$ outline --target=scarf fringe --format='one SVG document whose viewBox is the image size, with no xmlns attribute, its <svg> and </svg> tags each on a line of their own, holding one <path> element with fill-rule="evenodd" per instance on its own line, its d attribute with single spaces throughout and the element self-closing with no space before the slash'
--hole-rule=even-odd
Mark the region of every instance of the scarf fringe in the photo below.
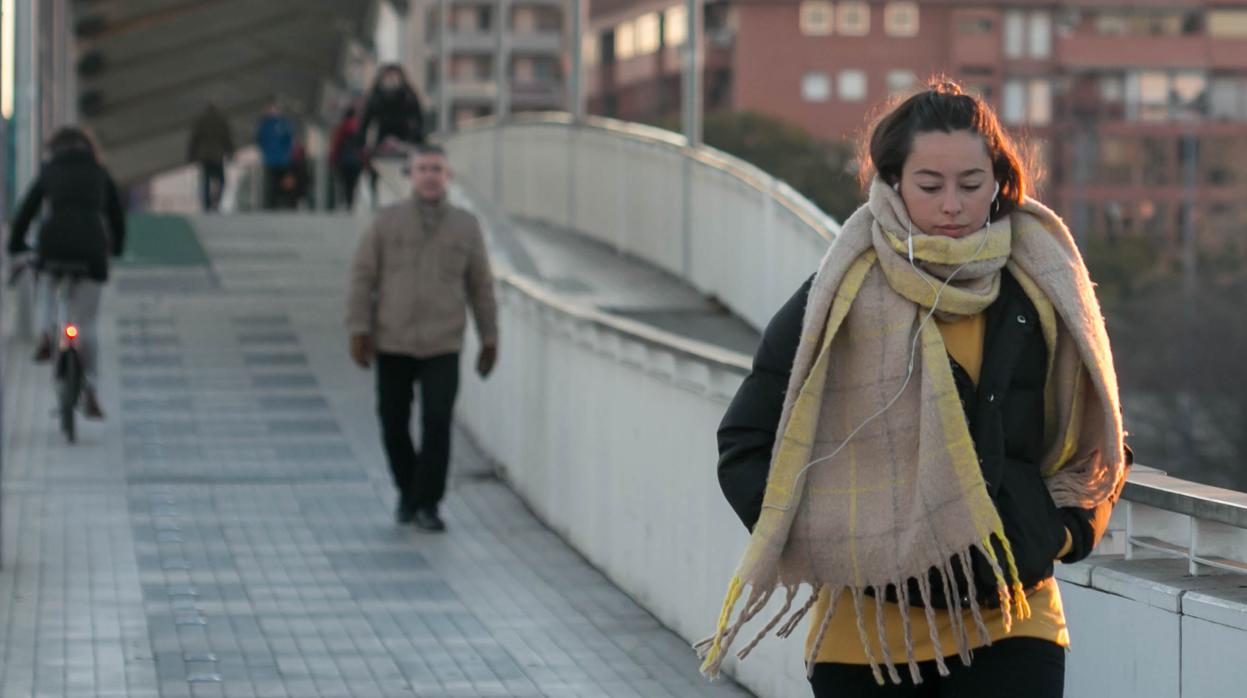
<svg viewBox="0 0 1247 698">
<path fill-rule="evenodd" d="M 829 585 L 811 585 L 811 594 L 802 607 L 790 613 L 801 584 L 762 589 L 735 577 L 730 582 L 715 634 L 695 644 L 694 649 L 703 661 L 700 671 L 709 678 L 716 677 L 730 647 L 743 627 L 763 610 L 778 589 L 785 590 L 784 604 L 736 655 L 742 661 L 778 626 L 777 637 L 789 637 L 824 593 L 829 595 L 828 610 L 821 615 L 815 639 L 806 658 L 807 674 L 811 675 L 840 600 L 846 591 L 851 595 L 857 629 L 872 674 L 879 685 L 899 684 L 903 681 L 888 647 L 884 610 L 886 591 L 889 587 L 896 588 L 900 607 L 909 608 L 912 603 L 907 581 L 868 587 L 833 587 Z M 991 645 L 991 641 L 977 598 L 977 588 L 969 560 L 972 548 L 979 550 L 988 562 L 996 579 L 1003 625 L 1006 633 L 1011 631 L 1014 620 L 1029 618 L 1031 611 L 1019 578 L 1011 546 L 1002 532 L 993 532 L 971 548 L 952 556 L 936 569 L 948 609 L 956 645 L 956 654 L 965 666 L 972 664 L 971 643 L 962 598 L 956 594 L 955 569 L 958 564 L 968 584 L 969 610 L 981 644 Z M 937 626 L 931 578 L 925 574 L 912 578 L 918 586 L 939 676 L 949 675 Z M 901 613 L 906 652 L 906 664 L 912 683 L 921 684 L 921 675 L 916 657 L 908 613 Z M 868 631 L 864 602 L 868 588 L 875 598 L 874 639 Z M 743 596 L 746 602 L 734 621 L 732 615 Z M 1004 554 L 1003 566 L 992 542 L 997 542 Z M 876 657 L 876 646 L 883 655 L 882 660 Z"/>
</svg>

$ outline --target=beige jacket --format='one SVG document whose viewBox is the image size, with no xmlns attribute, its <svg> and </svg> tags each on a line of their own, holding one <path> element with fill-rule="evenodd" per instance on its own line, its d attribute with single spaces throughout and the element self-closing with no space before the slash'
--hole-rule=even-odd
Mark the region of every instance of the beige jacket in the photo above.
<svg viewBox="0 0 1247 698">
<path fill-rule="evenodd" d="M 482 345 L 496 345 L 498 337 L 494 283 L 483 237 L 476 219 L 471 213 L 447 203 L 421 204 L 414 198 L 380 210 L 358 245 L 352 267 L 346 323 L 351 334 L 372 334 L 378 351 L 424 358 L 461 351 L 468 304 L 471 308 Z"/>
</svg>

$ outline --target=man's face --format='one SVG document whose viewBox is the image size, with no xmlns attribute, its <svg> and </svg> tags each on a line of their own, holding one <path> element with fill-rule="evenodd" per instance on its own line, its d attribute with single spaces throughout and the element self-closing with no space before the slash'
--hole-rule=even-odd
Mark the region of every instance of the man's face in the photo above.
<svg viewBox="0 0 1247 698">
<path fill-rule="evenodd" d="M 421 199 L 430 200 L 440 199 L 445 196 L 451 176 L 451 172 L 446 157 L 440 154 L 420 154 L 413 159 L 412 169 L 413 187 L 416 193 Z"/>
</svg>

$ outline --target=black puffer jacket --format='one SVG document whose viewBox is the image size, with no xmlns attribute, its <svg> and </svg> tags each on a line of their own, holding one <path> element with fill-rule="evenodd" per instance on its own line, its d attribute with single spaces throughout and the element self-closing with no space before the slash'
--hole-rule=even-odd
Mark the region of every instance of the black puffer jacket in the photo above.
<svg viewBox="0 0 1247 698">
<path fill-rule="evenodd" d="M 373 93 L 368 100 L 358 133 L 361 146 L 367 146 L 366 140 L 369 130 L 374 123 L 377 128 L 373 145 L 379 145 L 388 137 L 392 136 L 398 140 L 410 143 L 424 143 L 423 107 L 417 93 L 409 85 L 390 91 L 378 88 Z"/>
<path fill-rule="evenodd" d="M 1065 542 L 1065 528 L 1072 534 L 1073 546 L 1062 560 L 1070 563 L 1087 557 L 1105 530 L 1112 507 L 1111 501 L 1093 509 L 1057 508 L 1048 493 L 1037 465 L 1043 453 L 1044 391 L 1048 352 L 1034 306 L 1011 274 L 1003 270 L 999 297 L 987 310 L 983 363 L 977 388 L 964 369 L 951 360 L 954 376 L 990 496 L 996 504 L 1012 547 L 1024 585 L 1031 587 L 1052 576 L 1054 560 Z M 780 415 L 799 340 L 811 279 L 779 310 L 766 329 L 750 372 L 730 405 L 718 431 L 719 452 L 718 476 L 725 496 L 745 525 L 751 529 L 759 517 Z M 991 605 L 996 598 L 994 576 L 984 559 L 972 560 L 981 603 Z M 933 604 L 944 608 L 947 602 L 939 592 Z M 962 594 L 969 586 L 961 578 L 957 582 Z M 910 598 L 921 599 L 915 587 Z M 942 589 L 942 584 L 932 584 L 933 591 Z"/>
<path fill-rule="evenodd" d="M 99 165 L 90 151 L 80 148 L 67 148 L 56 152 L 46 164 L 24 198 L 14 221 L 8 247 L 9 253 L 21 253 L 31 248 L 26 239 L 29 227 L 46 200 L 48 212 L 34 244 L 37 266 L 49 261 L 78 262 L 87 265 L 89 278 L 101 282 L 107 280 L 110 254 L 117 257 L 123 251 L 125 231 L 125 216 L 115 184 L 106 170 Z"/>
</svg>

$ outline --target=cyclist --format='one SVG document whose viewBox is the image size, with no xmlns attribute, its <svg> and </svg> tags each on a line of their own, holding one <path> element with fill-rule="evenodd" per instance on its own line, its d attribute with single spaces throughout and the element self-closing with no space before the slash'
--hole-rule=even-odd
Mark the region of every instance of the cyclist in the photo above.
<svg viewBox="0 0 1247 698">
<path fill-rule="evenodd" d="M 55 132 L 48 144 L 49 158 L 26 194 L 14 220 L 8 248 L 11 255 L 21 255 L 33 249 L 36 272 L 50 263 L 61 265 L 81 265 L 85 273 L 69 296 L 68 319 L 76 324 L 86 383 L 83 394 L 83 411 L 88 418 L 103 419 L 96 389 L 97 340 L 96 321 L 103 284 L 108 278 L 109 255 L 118 256 L 124 247 L 125 215 L 115 184 L 107 171 L 100 163 L 93 143 L 85 132 L 75 127 L 63 127 Z M 39 274 L 38 319 L 41 333 L 35 355 L 35 361 L 47 361 L 53 354 L 53 338 L 57 332 L 56 290 L 46 274 Z M 27 241 L 28 228 L 46 202 L 47 214 L 32 244 Z"/>
</svg>

